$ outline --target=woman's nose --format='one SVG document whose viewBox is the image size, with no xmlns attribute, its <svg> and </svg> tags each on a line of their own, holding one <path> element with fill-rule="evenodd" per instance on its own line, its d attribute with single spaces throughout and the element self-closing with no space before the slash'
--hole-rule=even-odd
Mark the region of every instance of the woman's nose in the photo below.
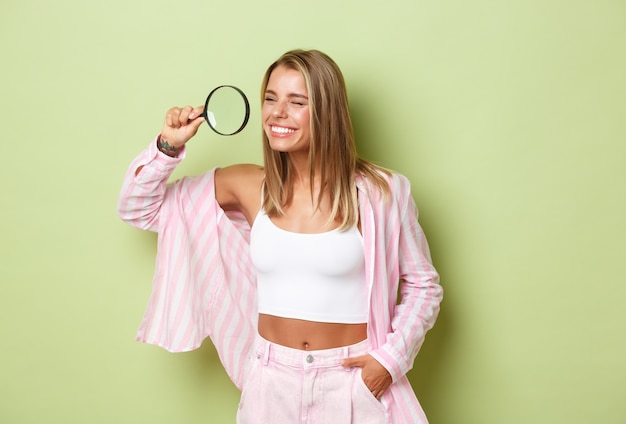
<svg viewBox="0 0 626 424">
<path fill-rule="evenodd" d="M 272 113 L 275 117 L 284 117 L 287 115 L 286 110 L 287 110 L 286 105 L 282 102 L 277 102 L 274 106 Z"/>
</svg>

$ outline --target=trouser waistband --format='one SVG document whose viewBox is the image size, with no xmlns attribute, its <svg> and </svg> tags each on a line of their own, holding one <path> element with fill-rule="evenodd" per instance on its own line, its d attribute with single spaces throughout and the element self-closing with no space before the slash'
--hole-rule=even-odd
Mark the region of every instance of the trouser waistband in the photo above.
<svg viewBox="0 0 626 424">
<path fill-rule="evenodd" d="M 328 349 L 308 351 L 287 347 L 268 341 L 257 335 L 255 345 L 255 353 L 258 358 L 263 358 L 263 363 L 266 364 L 271 361 L 282 364 L 286 366 L 298 369 L 323 368 L 341 366 L 343 359 L 367 354 L 370 350 L 370 344 L 367 339 L 352 345 Z"/>
</svg>

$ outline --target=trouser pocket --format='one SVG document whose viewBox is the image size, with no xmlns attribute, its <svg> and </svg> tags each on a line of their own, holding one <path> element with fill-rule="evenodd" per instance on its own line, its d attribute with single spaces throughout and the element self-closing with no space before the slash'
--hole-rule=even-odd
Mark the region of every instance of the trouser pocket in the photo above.
<svg viewBox="0 0 626 424">
<path fill-rule="evenodd" d="M 248 361 L 247 368 L 243 382 L 242 391 L 238 407 L 236 423 L 239 424 L 247 424 L 256 422 L 255 411 L 258 413 L 258 408 L 260 407 L 259 396 L 261 388 L 262 368 L 260 359 L 257 355 L 253 355 Z"/>
<path fill-rule="evenodd" d="M 352 401 L 352 419 L 354 424 L 382 424 L 386 423 L 386 408 L 370 391 L 363 380 L 361 374 L 362 368 L 355 368 L 353 374 Z"/>
</svg>

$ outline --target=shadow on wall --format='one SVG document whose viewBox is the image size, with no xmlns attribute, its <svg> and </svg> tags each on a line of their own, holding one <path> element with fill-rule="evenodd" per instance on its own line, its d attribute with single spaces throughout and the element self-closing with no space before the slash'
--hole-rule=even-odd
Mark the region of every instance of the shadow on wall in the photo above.
<svg viewBox="0 0 626 424">
<path fill-rule="evenodd" d="M 444 352 L 446 352 L 449 339 L 450 327 L 450 312 L 445 308 L 445 304 L 442 303 L 442 308 L 434 328 L 427 334 L 426 339 L 415 361 L 413 369 L 408 372 L 407 376 L 419 400 L 427 415 L 431 419 L 432 405 L 438 405 L 445 396 L 443 385 L 444 378 L 443 374 L 445 363 Z"/>
</svg>

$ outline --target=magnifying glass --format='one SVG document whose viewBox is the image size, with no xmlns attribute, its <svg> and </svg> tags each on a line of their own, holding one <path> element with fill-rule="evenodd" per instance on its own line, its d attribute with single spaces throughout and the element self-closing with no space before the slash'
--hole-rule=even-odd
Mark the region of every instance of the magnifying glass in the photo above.
<svg viewBox="0 0 626 424">
<path fill-rule="evenodd" d="M 249 119 L 250 111 L 249 101 L 243 91 L 236 87 L 231 85 L 222 85 L 213 89 L 207 97 L 202 115 L 206 122 L 215 133 L 225 136 L 232 136 L 242 131 L 245 127 Z"/>
</svg>

